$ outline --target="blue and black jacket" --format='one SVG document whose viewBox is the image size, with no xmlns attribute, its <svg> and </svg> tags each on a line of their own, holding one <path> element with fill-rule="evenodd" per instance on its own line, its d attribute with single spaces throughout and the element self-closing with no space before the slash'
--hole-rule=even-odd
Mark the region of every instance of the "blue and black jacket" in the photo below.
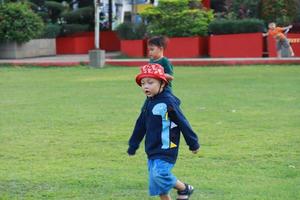
<svg viewBox="0 0 300 200">
<path fill-rule="evenodd" d="M 129 142 L 128 154 L 134 155 L 145 135 L 145 150 L 149 159 L 161 159 L 171 163 L 175 163 L 177 158 L 180 139 L 180 133 L 181 131 L 190 150 L 197 150 L 200 146 L 198 142 L 198 138 L 180 109 L 180 100 L 168 91 L 164 91 L 161 93 L 148 99 L 143 107 L 141 112 L 136 122 L 134 130 Z"/>
</svg>

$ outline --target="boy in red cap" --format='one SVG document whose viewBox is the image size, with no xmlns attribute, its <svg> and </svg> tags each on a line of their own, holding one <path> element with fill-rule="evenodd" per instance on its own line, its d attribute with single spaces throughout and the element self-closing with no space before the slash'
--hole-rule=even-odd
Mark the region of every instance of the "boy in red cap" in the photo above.
<svg viewBox="0 0 300 200">
<path fill-rule="evenodd" d="M 129 141 L 129 147 L 127 153 L 130 155 L 134 155 L 145 135 L 145 149 L 148 159 L 149 185 L 149 192 L 151 196 L 159 195 L 161 200 L 171 200 L 169 192 L 172 188 L 176 188 L 178 195 L 177 200 L 188 200 L 193 191 L 193 187 L 178 180 L 171 172 L 177 158 L 181 131 L 189 148 L 193 153 L 197 153 L 200 147 L 196 133 L 192 129 L 189 123 L 183 114 L 180 108 L 180 100 L 170 92 L 165 90 L 166 87 L 169 83 L 162 66 L 158 64 L 148 64 L 140 68 L 141 72 L 136 77 L 136 82 L 142 89 L 148 99 L 141 112 L 136 122 L 135 127 Z"/>
</svg>

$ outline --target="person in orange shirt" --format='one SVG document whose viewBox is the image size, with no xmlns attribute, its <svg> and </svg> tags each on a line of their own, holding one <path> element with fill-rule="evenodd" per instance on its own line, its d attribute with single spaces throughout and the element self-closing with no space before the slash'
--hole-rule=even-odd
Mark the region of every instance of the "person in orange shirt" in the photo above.
<svg viewBox="0 0 300 200">
<path fill-rule="evenodd" d="M 266 36 L 271 35 L 275 40 L 276 38 L 276 43 L 277 55 L 280 59 L 282 52 L 283 48 L 284 48 L 288 49 L 289 53 L 290 56 L 294 56 L 294 52 L 287 38 L 284 33 L 287 30 L 293 27 L 290 25 L 286 27 L 278 27 L 277 28 L 276 23 L 272 22 L 268 24 L 269 29 L 267 33 L 263 33 L 263 36 Z"/>
</svg>

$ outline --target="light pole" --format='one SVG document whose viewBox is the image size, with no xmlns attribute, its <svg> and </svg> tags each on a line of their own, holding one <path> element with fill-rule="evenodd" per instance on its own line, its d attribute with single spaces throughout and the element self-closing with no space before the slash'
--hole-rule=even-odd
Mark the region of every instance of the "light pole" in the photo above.
<svg viewBox="0 0 300 200">
<path fill-rule="evenodd" d="M 94 0 L 95 14 L 95 42 L 94 44 L 95 48 L 94 50 L 90 50 L 89 53 L 90 66 L 99 68 L 100 66 L 101 68 L 104 66 L 105 62 L 105 52 L 104 50 L 100 50 L 100 19 L 99 15 L 100 11 L 100 0 Z"/>
<path fill-rule="evenodd" d="M 100 16 L 99 18 L 100 8 L 99 10 L 100 6 L 100 0 L 94 0 L 95 14 L 95 49 L 99 49 L 99 42 L 100 36 L 99 32 L 100 30 L 99 26 L 100 22 Z"/>
</svg>

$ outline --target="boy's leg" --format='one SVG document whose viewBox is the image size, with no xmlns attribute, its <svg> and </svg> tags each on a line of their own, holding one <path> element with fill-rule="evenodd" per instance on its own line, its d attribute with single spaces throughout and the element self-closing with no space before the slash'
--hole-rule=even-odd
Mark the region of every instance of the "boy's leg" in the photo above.
<svg viewBox="0 0 300 200">
<path fill-rule="evenodd" d="M 282 43 L 282 50 L 284 50 L 284 55 L 281 56 L 283 57 L 292 57 L 294 56 L 294 52 L 290 44 L 290 43 L 287 38 L 283 40 Z M 281 54 L 283 54 L 282 51 Z"/>
<path fill-rule="evenodd" d="M 295 56 L 294 52 L 291 46 L 289 48 L 291 57 Z"/>
<path fill-rule="evenodd" d="M 177 200 L 188 200 L 190 196 L 193 192 L 194 189 L 193 186 L 186 184 L 178 180 L 177 181 L 175 187 L 176 190 L 177 188 L 177 193 L 178 195 Z"/>
<path fill-rule="evenodd" d="M 280 58 L 281 58 L 281 50 L 278 50 L 277 53 L 277 57 Z"/>
<path fill-rule="evenodd" d="M 160 199 L 163 200 L 172 200 L 170 196 L 171 195 L 160 195 Z"/>
<path fill-rule="evenodd" d="M 175 187 L 175 189 L 179 190 L 177 191 L 182 191 L 186 189 L 186 187 L 184 183 L 179 180 L 177 180 Z"/>
<path fill-rule="evenodd" d="M 173 169 L 174 164 L 170 163 L 167 162 L 162 160 L 157 159 L 155 160 L 150 160 L 148 161 L 149 179 L 149 192 L 151 196 L 154 196 L 159 195 L 160 199 L 167 200 L 171 200 L 171 198 L 168 194 L 171 189 L 173 188 L 176 183 L 176 177 L 171 173 L 172 167 Z"/>
<path fill-rule="evenodd" d="M 282 42 L 280 40 L 276 40 L 276 44 L 277 56 L 279 58 L 281 58 L 281 56 Z"/>
</svg>

